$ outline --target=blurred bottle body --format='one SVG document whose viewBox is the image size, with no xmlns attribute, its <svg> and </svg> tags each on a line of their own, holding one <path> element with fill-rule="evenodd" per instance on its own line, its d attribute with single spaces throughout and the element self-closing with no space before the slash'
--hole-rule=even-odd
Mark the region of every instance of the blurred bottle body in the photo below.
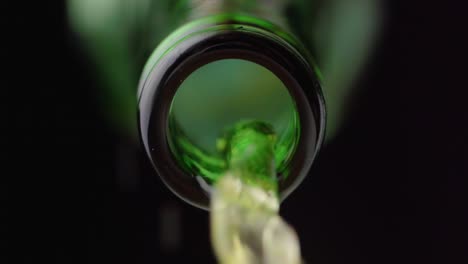
<svg viewBox="0 0 468 264">
<path fill-rule="evenodd" d="M 297 36 L 314 57 L 323 77 L 323 91 L 327 107 L 327 139 L 333 138 L 345 116 L 345 110 L 350 98 L 354 80 L 365 63 L 371 50 L 378 28 L 380 17 L 379 2 L 370 0 L 351 1 L 343 0 L 322 1 L 294 0 L 177 0 L 160 0 L 156 1 L 144 0 L 69 0 L 69 14 L 72 29 L 77 33 L 95 65 L 95 69 L 101 85 L 100 100 L 104 111 L 113 126 L 123 134 L 136 138 L 137 94 L 138 81 L 144 66 L 151 54 L 161 41 L 177 28 L 190 21 L 213 14 L 226 13 L 244 13 L 264 19 L 273 23 Z"/>
</svg>

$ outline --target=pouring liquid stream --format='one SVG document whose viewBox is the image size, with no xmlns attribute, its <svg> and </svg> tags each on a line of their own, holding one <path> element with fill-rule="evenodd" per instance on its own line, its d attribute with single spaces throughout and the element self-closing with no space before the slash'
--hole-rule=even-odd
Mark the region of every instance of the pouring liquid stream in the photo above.
<svg viewBox="0 0 468 264">
<path fill-rule="evenodd" d="M 299 240 L 293 228 L 286 223 L 279 215 L 279 204 L 277 180 L 274 152 L 276 137 L 271 126 L 258 120 L 237 123 L 224 137 L 225 142 L 224 153 L 228 167 L 227 171 L 215 182 L 211 195 L 210 223 L 212 244 L 219 263 L 224 264 L 240 263 L 245 264 L 263 263 L 274 264 L 297 264 L 301 263 Z"/>
</svg>

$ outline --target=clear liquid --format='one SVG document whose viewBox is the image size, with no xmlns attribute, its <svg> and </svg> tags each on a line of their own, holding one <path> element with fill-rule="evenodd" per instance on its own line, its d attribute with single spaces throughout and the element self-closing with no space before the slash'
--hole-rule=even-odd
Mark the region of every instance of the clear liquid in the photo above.
<svg viewBox="0 0 468 264">
<path fill-rule="evenodd" d="M 274 148 L 276 137 L 268 124 L 257 122 L 242 122 L 237 124 L 231 129 L 226 138 L 226 149 L 224 153 L 228 168 L 216 183 L 210 201 L 211 236 L 214 249 L 219 262 L 224 264 L 237 263 L 251 264 L 258 263 L 266 263 L 297 264 L 301 263 L 299 241 L 295 232 L 279 215 L 279 201 L 277 190 L 277 181 L 275 174 Z"/>
<path fill-rule="evenodd" d="M 226 147 L 226 138 L 236 125 L 254 122 L 259 120 L 275 135 L 275 143 L 273 147 L 273 153 L 275 164 L 275 170 L 281 173 L 287 165 L 294 153 L 299 137 L 299 123 L 296 107 L 292 98 L 283 82 L 274 74 L 263 66 L 246 60 L 236 59 L 224 59 L 209 63 L 199 68 L 183 81 L 177 91 L 172 103 L 169 122 L 169 136 L 168 141 L 173 155 L 184 170 L 193 175 L 198 175 L 211 182 L 220 177 L 228 168 L 224 155 Z"/>
</svg>

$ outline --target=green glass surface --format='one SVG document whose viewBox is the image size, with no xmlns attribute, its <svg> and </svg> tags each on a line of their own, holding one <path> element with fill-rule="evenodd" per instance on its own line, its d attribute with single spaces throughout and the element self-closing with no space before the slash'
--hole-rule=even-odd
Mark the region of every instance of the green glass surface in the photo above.
<svg viewBox="0 0 468 264">
<path fill-rule="evenodd" d="M 174 156 L 179 163 L 189 174 L 201 176 L 211 182 L 217 180 L 232 164 L 236 164 L 241 158 L 241 153 L 245 153 L 249 146 L 257 146 L 261 144 L 266 144 L 260 134 L 267 134 L 273 143 L 271 153 L 275 160 L 273 167 L 260 163 L 256 165 L 271 169 L 271 173 L 258 173 L 263 175 L 276 176 L 275 171 L 282 172 L 287 165 L 294 153 L 299 137 L 300 126 L 295 105 L 286 87 L 278 77 L 266 68 L 250 61 L 235 59 L 225 59 L 209 63 L 196 70 L 181 84 L 173 100 L 170 113 L 168 141 Z M 233 142 L 237 146 L 233 149 Z"/>
<path fill-rule="evenodd" d="M 252 20 L 261 27 L 273 27 L 277 25 L 287 32 L 295 35 L 316 60 L 323 76 L 324 94 L 327 104 L 327 138 L 333 138 L 348 111 L 347 105 L 352 105 L 351 98 L 353 82 L 365 65 L 373 49 L 381 24 L 381 1 L 367 0 L 360 1 L 338 0 L 273 0 L 269 1 L 229 0 L 206 1 L 190 0 L 159 0 L 155 1 L 141 0 L 67 0 L 70 29 L 77 33 L 80 42 L 93 60 L 101 91 L 99 101 L 110 122 L 119 130 L 136 136 L 136 91 L 140 74 L 154 49 L 168 41 L 168 36 L 175 32 L 182 33 L 188 28 L 200 23 L 221 21 L 235 13 L 237 19 Z M 159 58 L 161 54 L 153 53 L 155 58 Z M 147 68 L 141 76 L 146 75 Z"/>
</svg>

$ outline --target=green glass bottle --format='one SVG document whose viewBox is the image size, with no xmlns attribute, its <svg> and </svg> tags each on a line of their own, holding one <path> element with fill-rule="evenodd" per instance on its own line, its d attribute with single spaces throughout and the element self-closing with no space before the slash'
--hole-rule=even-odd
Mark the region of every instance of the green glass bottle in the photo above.
<svg viewBox="0 0 468 264">
<path fill-rule="evenodd" d="M 237 142 L 236 149 L 242 149 L 242 144 L 251 139 L 264 140 L 264 133 L 273 140 L 274 180 L 279 197 L 283 199 L 297 187 L 307 174 L 325 138 L 325 126 L 329 137 L 336 132 L 352 78 L 365 60 L 366 49 L 373 37 L 377 14 L 374 1 L 362 1 L 358 5 L 339 0 L 332 1 L 280 0 L 267 1 L 257 0 L 169 0 L 159 1 L 137 0 L 131 2 L 122 0 L 69 0 L 69 7 L 72 25 L 86 42 L 97 63 L 97 69 L 110 96 L 106 98 L 110 118 L 121 130 L 131 134 L 134 127 L 138 127 L 141 141 L 157 172 L 169 188 L 186 201 L 201 208 L 208 208 L 209 188 L 233 163 L 231 143 Z M 342 29 L 346 26 L 352 30 L 348 33 Z M 263 136 L 255 137 L 260 130 Z M 327 102 L 327 118 L 324 112 Z M 349 38 L 350 32 L 357 36 Z"/>
</svg>

